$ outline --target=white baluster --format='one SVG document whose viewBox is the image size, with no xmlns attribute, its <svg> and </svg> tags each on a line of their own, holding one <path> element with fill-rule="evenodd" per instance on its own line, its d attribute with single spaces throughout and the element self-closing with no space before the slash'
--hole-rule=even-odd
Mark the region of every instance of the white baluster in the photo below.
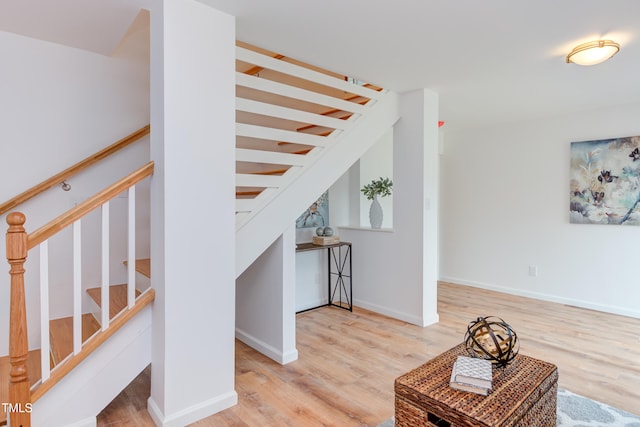
<svg viewBox="0 0 640 427">
<path fill-rule="evenodd" d="M 40 244 L 40 298 L 41 332 L 41 381 L 44 383 L 50 376 L 50 347 L 49 324 L 49 277 L 48 244 L 48 239 Z"/>
<path fill-rule="evenodd" d="M 82 290 L 81 245 L 81 219 L 73 223 L 73 353 L 77 354 L 80 352 L 82 344 L 82 319 L 81 294 Z"/>
<path fill-rule="evenodd" d="M 102 270 L 101 293 L 101 320 L 102 330 L 106 330 L 109 326 L 110 318 L 110 306 L 109 289 L 110 283 L 109 270 L 110 266 L 109 247 L 110 249 L 109 240 L 109 211 L 109 202 L 102 205 Z"/>
<path fill-rule="evenodd" d="M 131 308 L 135 305 L 135 279 L 136 271 L 135 238 L 136 240 L 135 225 L 136 221 L 135 214 L 135 205 L 136 199 L 135 186 L 131 186 L 128 191 L 128 280 L 127 295 L 128 307 Z"/>
</svg>

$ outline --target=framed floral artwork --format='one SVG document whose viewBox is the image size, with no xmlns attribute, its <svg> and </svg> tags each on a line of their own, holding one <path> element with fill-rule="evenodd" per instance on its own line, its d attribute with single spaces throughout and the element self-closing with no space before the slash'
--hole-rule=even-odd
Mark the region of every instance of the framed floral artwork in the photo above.
<svg viewBox="0 0 640 427">
<path fill-rule="evenodd" d="M 572 142 L 570 152 L 570 223 L 589 224 L 640 225 L 640 136 L 577 142 Z"/>
</svg>

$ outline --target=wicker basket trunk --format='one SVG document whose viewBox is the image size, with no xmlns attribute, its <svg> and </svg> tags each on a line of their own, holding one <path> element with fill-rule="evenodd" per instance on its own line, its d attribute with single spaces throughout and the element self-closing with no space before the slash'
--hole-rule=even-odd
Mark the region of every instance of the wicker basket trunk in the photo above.
<svg viewBox="0 0 640 427">
<path fill-rule="evenodd" d="M 556 426 L 556 412 L 558 372 L 555 365 L 523 355 L 518 355 L 514 361 L 504 368 L 493 367 L 492 391 L 487 396 L 456 390 L 449 386 L 451 370 L 458 355 L 467 355 L 464 344 L 461 344 L 396 379 L 395 384 L 395 410 L 396 426 L 403 427 L 505 427 L 509 426 L 544 427 Z"/>
</svg>

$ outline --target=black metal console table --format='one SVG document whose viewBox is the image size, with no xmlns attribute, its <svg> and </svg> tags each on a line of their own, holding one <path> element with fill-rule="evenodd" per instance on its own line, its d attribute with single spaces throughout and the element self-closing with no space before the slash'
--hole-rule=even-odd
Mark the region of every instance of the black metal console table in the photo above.
<svg viewBox="0 0 640 427">
<path fill-rule="evenodd" d="M 301 252 L 326 249 L 328 258 L 327 270 L 328 272 L 328 303 L 322 305 L 302 310 L 298 313 L 315 309 L 320 307 L 333 306 L 348 310 L 353 312 L 352 295 L 352 244 L 349 242 L 338 242 L 338 243 L 326 245 L 318 245 L 311 243 L 305 243 L 297 244 L 296 248 L 296 252 Z M 348 280 L 348 289 L 346 282 Z"/>
</svg>

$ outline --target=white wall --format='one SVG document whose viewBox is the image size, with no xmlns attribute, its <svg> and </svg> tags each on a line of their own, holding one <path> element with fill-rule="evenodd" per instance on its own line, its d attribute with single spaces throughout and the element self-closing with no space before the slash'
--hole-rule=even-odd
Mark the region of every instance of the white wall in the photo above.
<svg viewBox="0 0 640 427">
<path fill-rule="evenodd" d="M 640 227 L 607 225 L 581 225 L 569 223 L 569 154 L 570 142 L 640 135 L 640 103 L 572 114 L 567 116 L 487 128 L 445 131 L 444 152 L 441 158 L 442 184 L 440 267 L 441 279 L 449 281 L 632 316 L 640 318 L 640 291 L 637 268 Z M 538 277 L 530 277 L 528 268 L 533 265 L 538 267 Z"/>
<path fill-rule="evenodd" d="M 131 55 L 131 45 L 139 46 L 139 33 L 121 45 L 116 56 L 109 57 L 0 31 L 0 50 L 3 60 L 0 73 L 0 198 L 3 202 L 147 124 L 149 120 L 149 91 L 148 58 L 143 54 Z M 148 161 L 149 137 L 118 154 L 101 166 L 69 180 L 73 190 L 64 193 L 58 186 L 38 198 L 19 207 L 27 216 L 26 231 L 32 231 L 87 197 Z M 70 270 L 70 253 L 57 250 L 66 238 L 62 237 L 50 243 L 51 313 L 53 318 L 69 314 Z M 0 355 L 8 354 L 9 288 L 8 263 L 0 275 Z M 99 247 L 93 247 L 93 231 L 83 226 L 85 247 L 91 250 L 85 255 L 84 277 L 88 286 L 98 284 L 94 266 Z M 37 256 L 33 253 L 27 263 L 27 305 L 37 303 Z M 118 249 L 123 243 L 118 236 L 112 243 L 112 276 L 121 282 L 125 276 Z M 30 348 L 39 348 L 39 313 L 38 309 L 29 311 Z M 126 199 L 117 199 L 112 205 L 112 223 L 122 214 L 121 205 L 126 205 Z M 0 259 L 6 264 L 4 242 L 0 247 Z M 140 255 L 148 255 L 148 243 L 146 247 L 139 245 Z M 6 230 L 5 216 L 0 216 L 2 229 Z M 141 232 L 142 242 L 148 233 Z M 87 224 L 96 220 L 88 219 Z"/>
<path fill-rule="evenodd" d="M 295 291 L 295 230 L 293 225 L 279 238 L 250 266 L 236 279 L 236 337 L 247 344 L 281 364 L 285 364 L 296 360 L 298 356 L 296 348 Z"/>
<path fill-rule="evenodd" d="M 316 307 L 327 303 L 328 299 L 327 292 L 327 284 L 328 278 L 327 267 L 327 255 L 325 251 L 312 251 L 298 252 L 295 256 L 295 308 L 296 312 Z M 302 234 L 310 237 L 300 237 L 297 243 L 310 242 L 312 238 L 311 228 L 298 230 L 298 237 Z"/>
</svg>

